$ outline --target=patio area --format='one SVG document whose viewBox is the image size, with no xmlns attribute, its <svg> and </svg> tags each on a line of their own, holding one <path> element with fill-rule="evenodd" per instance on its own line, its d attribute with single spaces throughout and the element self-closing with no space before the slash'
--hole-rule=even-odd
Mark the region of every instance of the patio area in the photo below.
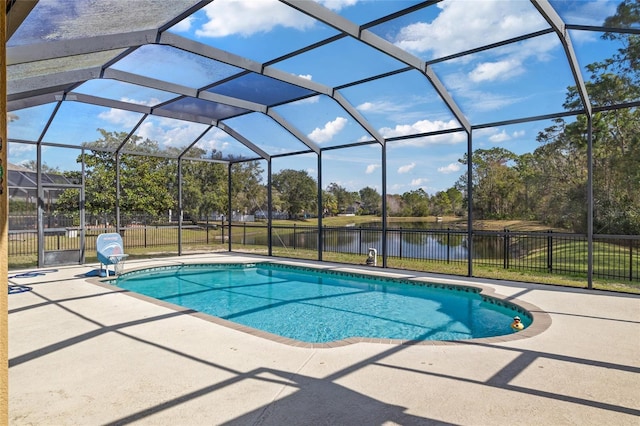
<svg viewBox="0 0 640 426">
<path fill-rule="evenodd" d="M 11 425 L 96 425 L 100 424 L 207 425 L 413 425 L 442 424 L 471 425 L 638 425 L 640 410 L 640 296 L 503 281 L 499 282 L 385 269 L 377 272 L 410 277 L 427 277 L 434 281 L 477 284 L 517 303 L 540 308 L 551 323 L 533 335 L 512 338 L 414 345 L 362 342 L 334 347 L 296 347 L 226 326 L 194 314 L 132 296 L 117 288 L 98 285 L 84 276 L 98 264 L 41 269 L 41 273 L 14 277 L 24 271 L 10 271 L 9 285 L 27 286 L 31 290 L 8 295 L 9 343 L 9 420 Z M 268 258 L 225 253 L 127 261 L 125 270 L 149 266 L 188 263 L 273 260 Z M 324 263 L 323 267 L 356 271 L 365 267 Z"/>
</svg>

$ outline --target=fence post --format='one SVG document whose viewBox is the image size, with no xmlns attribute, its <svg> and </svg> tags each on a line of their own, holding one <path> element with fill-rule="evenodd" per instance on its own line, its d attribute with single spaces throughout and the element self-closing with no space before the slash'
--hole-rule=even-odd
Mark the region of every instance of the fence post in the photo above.
<svg viewBox="0 0 640 426">
<path fill-rule="evenodd" d="M 357 243 L 358 249 L 358 255 L 362 255 L 362 228 L 361 224 L 358 228 L 359 232 L 358 233 L 358 245 Z"/>
<path fill-rule="evenodd" d="M 296 227 L 296 223 L 294 223 L 293 226 L 293 249 L 296 250 L 297 248 L 297 238 Z"/>
<path fill-rule="evenodd" d="M 450 229 L 448 226 L 447 231 L 447 252 L 446 257 L 447 263 L 450 263 L 450 252 L 451 248 L 450 241 Z"/>
<path fill-rule="evenodd" d="M 553 237 L 552 235 L 553 231 L 549 229 L 548 234 L 549 234 L 547 238 L 547 268 L 549 272 L 552 272 L 553 268 Z"/>
<path fill-rule="evenodd" d="M 634 240 L 630 239 L 629 242 L 629 280 L 633 282 L 633 244 Z"/>
<path fill-rule="evenodd" d="M 402 245 L 403 247 L 402 240 L 402 227 L 399 227 L 399 258 L 401 259 L 403 258 L 403 254 Z"/>
<path fill-rule="evenodd" d="M 241 244 L 246 245 L 246 222 L 243 222 L 243 243 Z"/>
<path fill-rule="evenodd" d="M 509 234 L 508 236 L 509 230 L 505 228 L 504 228 L 503 249 L 503 268 L 508 270 L 509 266 L 509 254 L 508 256 L 509 248 Z"/>
</svg>

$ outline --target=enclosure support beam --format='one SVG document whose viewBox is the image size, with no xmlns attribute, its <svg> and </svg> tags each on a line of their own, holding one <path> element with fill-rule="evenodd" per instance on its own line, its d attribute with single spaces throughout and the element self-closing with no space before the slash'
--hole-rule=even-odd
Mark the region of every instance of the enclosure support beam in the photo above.
<svg viewBox="0 0 640 426">
<path fill-rule="evenodd" d="M 273 209 L 272 202 L 272 161 L 270 157 L 267 160 L 267 228 L 268 232 L 267 236 L 268 252 L 268 256 L 273 256 L 273 239 L 272 235 L 273 231 L 272 214 Z"/>
<path fill-rule="evenodd" d="M 84 264 L 86 260 L 86 229 L 87 225 L 86 220 L 86 194 L 85 190 L 86 178 L 86 162 L 85 149 L 81 148 L 81 172 L 79 201 L 80 205 L 79 211 L 80 215 L 79 225 L 80 227 L 80 250 L 81 254 L 80 263 Z"/>
<path fill-rule="evenodd" d="M 467 135 L 468 136 L 467 149 L 467 205 L 467 241 L 468 271 L 467 275 L 472 278 L 473 274 L 473 162 L 472 160 L 473 150 L 472 131 L 469 131 Z"/>
<path fill-rule="evenodd" d="M 588 271 L 587 275 L 588 289 L 593 289 L 593 219 L 594 221 L 593 212 L 594 208 L 593 191 L 593 130 L 592 115 L 587 113 L 587 173 L 587 246 L 588 250 L 587 254 L 588 258 Z"/>
<path fill-rule="evenodd" d="M 42 184 L 42 147 L 39 141 L 36 147 L 36 176 L 37 198 L 37 213 L 36 224 L 38 240 L 38 267 L 44 267 L 45 238 L 44 233 L 44 192 Z"/>
<path fill-rule="evenodd" d="M 592 107 L 584 81 L 582 76 L 580 64 L 579 64 L 565 23 L 548 0 L 531 0 L 533 5 L 542 15 L 556 32 L 563 47 L 576 84 L 576 88 L 583 104 L 586 113 L 590 116 L 592 112 Z"/>
<path fill-rule="evenodd" d="M 228 231 L 228 251 L 231 252 L 232 250 L 232 243 L 231 239 L 232 229 L 231 225 L 232 217 L 232 172 L 233 164 L 229 162 L 228 169 L 228 209 L 227 213 Z M 223 219 L 222 227 L 224 233 L 224 222 Z M 224 244 L 224 234 L 223 233 L 222 244 Z"/>
<path fill-rule="evenodd" d="M 0 65 L 0 100 L 3 112 L 0 116 L 0 240 L 0 276 L 4 282 L 8 280 L 8 212 L 7 181 L 5 177 L 7 166 L 7 130 L 6 97 L 6 8 L 3 7 L 0 13 Z M 0 292 L 0 382 L 3 386 L 0 390 L 0 424 L 8 424 L 8 305 L 8 293 Z"/>
<path fill-rule="evenodd" d="M 382 260 L 383 268 L 387 268 L 387 206 L 387 145 L 385 144 L 381 146 L 381 151 L 382 173 L 381 177 L 382 191 L 382 212 L 381 210 L 382 218 L 381 226 L 382 232 Z"/>
<path fill-rule="evenodd" d="M 317 163 L 318 175 L 317 179 L 318 191 L 318 241 L 317 245 L 318 249 L 318 260 L 322 261 L 323 257 L 322 255 L 324 247 L 323 246 L 323 240 L 324 234 L 322 226 L 323 226 L 322 221 L 323 202 L 322 189 L 322 151 L 319 151 L 317 155 Z"/>
<path fill-rule="evenodd" d="M 182 158 L 179 157 L 177 167 L 178 189 L 178 255 L 181 256 L 182 254 L 182 242 L 183 220 L 183 200 L 182 193 L 183 189 L 182 184 Z"/>
<path fill-rule="evenodd" d="M 116 151 L 115 157 L 115 161 L 116 183 L 115 181 L 116 189 L 115 205 L 116 227 L 116 232 L 120 232 L 121 223 L 120 212 L 120 200 L 121 190 L 120 192 L 121 184 L 120 186 L 121 174 L 120 172 L 121 168 L 121 153 Z"/>
</svg>

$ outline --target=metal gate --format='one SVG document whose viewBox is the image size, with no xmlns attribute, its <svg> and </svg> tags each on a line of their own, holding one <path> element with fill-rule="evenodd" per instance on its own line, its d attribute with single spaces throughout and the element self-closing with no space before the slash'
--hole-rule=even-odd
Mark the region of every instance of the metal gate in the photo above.
<svg viewBox="0 0 640 426">
<path fill-rule="evenodd" d="M 43 183 L 38 211 L 39 254 L 38 259 L 39 267 L 61 265 L 80 264 L 84 263 L 85 245 L 84 200 L 84 190 L 83 185 L 52 183 Z"/>
</svg>

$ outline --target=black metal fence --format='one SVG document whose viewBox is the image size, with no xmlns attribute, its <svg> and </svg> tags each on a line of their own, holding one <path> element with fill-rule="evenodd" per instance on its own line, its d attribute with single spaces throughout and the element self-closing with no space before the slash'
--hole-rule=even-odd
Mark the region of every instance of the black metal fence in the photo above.
<svg viewBox="0 0 640 426">
<path fill-rule="evenodd" d="M 469 236 L 467 230 L 443 229 L 417 229 L 387 228 L 386 254 L 390 259 L 428 260 L 433 263 L 467 263 L 470 246 L 474 265 L 483 265 L 512 270 L 522 270 L 572 276 L 585 276 L 588 272 L 588 241 L 586 235 L 554 232 L 488 231 L 474 231 L 472 245 L 468 240 Z M 593 239 L 593 274 L 596 278 L 640 282 L 640 236 L 595 235 Z M 380 256 L 383 252 L 382 230 L 378 228 L 362 227 L 322 227 L 322 246 L 324 252 L 345 253 L 365 256 L 372 247 Z M 272 246 L 290 250 L 317 250 L 319 233 L 315 226 L 272 226 Z M 255 225 L 249 226 L 245 225 L 232 226 L 232 242 L 237 246 L 268 246 L 265 232 L 257 232 Z"/>
<path fill-rule="evenodd" d="M 554 232 L 474 231 L 470 245 L 468 231 L 452 229 L 417 229 L 387 228 L 386 253 L 389 259 L 427 260 L 433 263 L 467 263 L 470 251 L 474 265 L 483 265 L 513 270 L 535 271 L 554 274 L 583 276 L 588 273 L 588 243 L 586 235 Z M 232 224 L 230 233 L 228 223 L 216 222 L 183 225 L 181 234 L 177 225 L 170 223 L 150 225 L 133 221 L 121 230 L 126 249 L 152 249 L 157 252 L 179 252 L 179 240 L 184 252 L 202 249 L 227 249 L 231 234 L 232 250 L 268 250 L 268 226 L 263 223 Z M 366 256 L 371 247 L 383 255 L 382 229 L 366 227 L 323 227 L 320 233 L 315 226 L 272 226 L 271 241 L 272 247 L 294 252 L 298 250 L 318 251 L 318 238 L 322 235 L 323 252 L 344 253 Z M 640 282 L 640 236 L 595 235 L 593 241 L 593 274 L 596 278 Z M 37 234 L 35 230 L 9 230 L 9 265 L 13 256 L 37 256 Z M 78 249 L 80 229 L 73 227 L 63 228 L 49 228 L 45 230 L 46 250 L 63 250 Z M 95 240 L 100 233 L 117 231 L 106 221 L 101 224 L 88 226 L 85 230 L 85 252 L 90 255 L 95 252 Z"/>
<path fill-rule="evenodd" d="M 189 250 L 202 250 L 221 249 L 225 240 L 223 227 L 215 225 L 183 225 L 180 234 L 178 225 L 132 225 L 120 229 L 124 245 L 129 252 L 136 250 L 142 252 L 149 248 L 158 253 L 179 253 L 179 240 L 183 247 Z M 38 235 L 36 230 L 9 230 L 8 235 L 9 266 L 20 257 L 33 257 L 33 262 L 37 261 L 38 249 Z M 81 250 L 81 230 L 76 226 L 66 228 L 44 228 L 44 251 Z M 97 236 L 103 233 L 111 233 L 118 232 L 116 228 L 112 226 L 85 227 L 84 250 L 87 258 L 96 258 L 96 242 Z M 22 266 L 23 262 L 18 263 Z"/>
</svg>

